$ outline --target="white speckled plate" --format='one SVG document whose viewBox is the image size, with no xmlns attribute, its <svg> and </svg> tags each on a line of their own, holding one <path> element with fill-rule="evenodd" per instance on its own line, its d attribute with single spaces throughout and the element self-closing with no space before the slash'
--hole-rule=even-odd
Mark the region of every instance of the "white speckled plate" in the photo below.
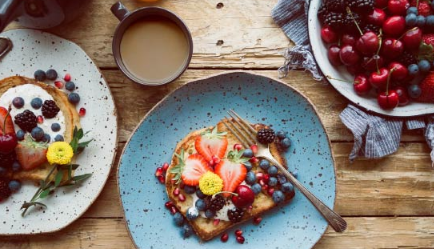
<svg viewBox="0 0 434 249">
<path fill-rule="evenodd" d="M 19 192 L 12 195 L 7 201 L 0 203 L 0 235 L 31 234 L 53 232 L 65 227 L 81 216 L 97 198 L 107 180 L 116 151 L 117 139 L 117 119 L 115 105 L 108 86 L 105 80 L 94 63 L 79 46 L 67 40 L 45 32 L 23 29 L 4 32 L 0 36 L 11 38 L 14 47 L 0 62 L 0 78 L 17 75 L 33 78 L 33 73 L 38 69 L 46 70 L 53 67 L 62 77 L 67 72 L 71 74 L 73 80 L 78 88 L 76 92 L 80 94 L 81 100 L 77 108 L 85 107 L 87 111 L 86 116 L 81 119 L 82 130 L 90 132 L 86 137 L 95 139 L 88 148 L 76 159 L 80 166 L 76 174 L 93 173 L 92 177 L 84 182 L 81 187 L 71 187 L 58 191 L 52 196 L 43 201 L 49 207 L 46 209 L 34 208 L 23 218 L 21 214 L 20 207 L 25 200 L 30 200 L 37 188 L 32 183 L 25 183 Z"/>
</svg>

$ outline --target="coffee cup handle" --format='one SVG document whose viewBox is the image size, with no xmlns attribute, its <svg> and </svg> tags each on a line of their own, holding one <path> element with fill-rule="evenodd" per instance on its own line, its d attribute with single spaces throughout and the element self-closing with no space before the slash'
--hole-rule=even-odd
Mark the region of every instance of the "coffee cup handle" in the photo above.
<svg viewBox="0 0 434 249">
<path fill-rule="evenodd" d="M 116 2 L 116 3 L 112 5 L 111 10 L 112 13 L 117 17 L 119 21 L 121 21 L 130 13 L 126 7 L 120 2 Z"/>
</svg>

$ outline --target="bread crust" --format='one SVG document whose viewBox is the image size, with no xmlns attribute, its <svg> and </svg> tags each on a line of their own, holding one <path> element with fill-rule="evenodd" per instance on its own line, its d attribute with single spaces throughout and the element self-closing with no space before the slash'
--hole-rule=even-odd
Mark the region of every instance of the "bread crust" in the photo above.
<svg viewBox="0 0 434 249">
<path fill-rule="evenodd" d="M 234 223 L 222 220 L 216 225 L 214 224 L 213 219 L 207 219 L 199 216 L 198 218 L 192 221 L 188 221 L 200 239 L 206 241 L 211 239 L 223 232 L 234 226 L 244 222 L 265 212 L 277 206 L 269 195 L 261 191 L 255 198 L 252 209 L 246 212 L 240 223 Z M 170 173 L 170 170 L 180 162 L 177 157 L 173 156 L 172 160 L 166 175 L 166 190 L 170 200 L 172 201 L 182 215 L 185 217 L 188 208 L 194 205 L 192 197 L 181 190 L 181 193 L 185 195 L 186 199 L 184 202 L 180 202 L 177 197 L 173 195 L 173 190 L 178 186 L 171 180 L 175 175 Z M 212 126 L 204 129 L 194 131 L 190 133 L 178 143 L 175 149 L 175 153 L 180 154 L 182 148 L 187 152 L 195 152 L 194 145 L 196 137 L 200 135 L 203 131 L 214 128 Z M 227 131 L 228 147 L 226 153 L 232 149 L 233 145 L 241 142 L 228 130 L 221 120 L 217 125 L 217 128 L 219 132 Z M 272 143 L 270 146 L 270 150 L 272 154 L 280 163 L 286 167 L 286 161 L 276 144 Z M 288 202 L 292 199 L 293 195 L 286 194 L 284 203 Z M 262 172 L 258 165 L 254 165 L 252 170 L 256 172 Z M 258 130 L 267 126 L 261 124 L 257 124 L 253 127 Z"/>
</svg>

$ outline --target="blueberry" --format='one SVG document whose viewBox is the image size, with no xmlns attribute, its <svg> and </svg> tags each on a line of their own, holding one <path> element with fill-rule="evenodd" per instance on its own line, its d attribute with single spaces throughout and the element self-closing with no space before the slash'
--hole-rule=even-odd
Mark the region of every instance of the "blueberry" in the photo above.
<svg viewBox="0 0 434 249">
<path fill-rule="evenodd" d="M 217 214 L 215 212 L 209 209 L 205 211 L 205 214 L 206 218 L 212 218 Z"/>
<path fill-rule="evenodd" d="M 189 208 L 188 207 L 186 214 L 186 218 L 191 221 L 196 219 L 197 217 L 198 219 L 199 214 L 199 210 L 194 206 Z"/>
<path fill-rule="evenodd" d="M 284 138 L 284 139 L 280 141 L 280 146 L 284 149 L 286 150 L 287 148 L 288 150 L 291 145 L 291 140 L 288 138 Z"/>
<path fill-rule="evenodd" d="M 282 174 L 280 172 L 277 176 L 277 178 L 280 184 L 283 184 L 287 182 L 287 178 Z"/>
<path fill-rule="evenodd" d="M 203 199 L 207 196 L 199 189 L 196 190 L 196 196 L 197 194 L 198 198 Z"/>
<path fill-rule="evenodd" d="M 75 90 L 75 83 L 71 81 L 67 82 L 65 85 L 65 89 L 67 89 L 67 90 L 72 92 L 73 91 Z"/>
<path fill-rule="evenodd" d="M 7 169 L 3 167 L 0 167 L 0 176 L 3 176 L 7 174 Z"/>
<path fill-rule="evenodd" d="M 32 98 L 31 105 L 34 109 L 40 109 L 43 103 L 42 99 L 38 98 L 34 98 L 33 100 Z"/>
<path fill-rule="evenodd" d="M 56 132 L 60 131 L 61 127 L 60 124 L 56 123 L 53 123 L 51 126 L 51 130 L 54 132 Z"/>
<path fill-rule="evenodd" d="M 187 185 L 185 185 L 183 190 L 185 190 L 183 191 L 187 194 L 192 194 L 196 192 L 196 187 Z"/>
<path fill-rule="evenodd" d="M 278 171 L 277 167 L 273 165 L 268 168 L 268 173 L 270 176 L 274 176 L 277 175 Z"/>
<path fill-rule="evenodd" d="M 420 60 L 418 63 L 419 69 L 420 71 L 425 73 L 429 72 L 431 67 L 431 63 L 427 60 Z"/>
<path fill-rule="evenodd" d="M 249 158 L 253 157 L 253 151 L 250 149 L 245 149 L 243 152 L 242 157 L 246 157 Z"/>
<path fill-rule="evenodd" d="M 55 136 L 54 141 L 64 141 L 64 137 L 63 136 L 59 134 L 60 135 L 56 135 L 56 138 Z"/>
<path fill-rule="evenodd" d="M 277 138 L 281 140 L 285 138 L 286 136 L 287 138 L 287 132 L 282 131 L 278 131 L 276 134 Z"/>
<path fill-rule="evenodd" d="M 417 7 L 411 7 L 407 9 L 407 14 L 413 13 L 413 14 L 417 15 L 418 14 L 418 10 Z"/>
<path fill-rule="evenodd" d="M 44 131 L 39 127 L 34 127 L 36 128 L 33 128 L 31 132 L 31 136 L 37 141 L 41 141 L 43 139 L 44 135 Z"/>
<path fill-rule="evenodd" d="M 259 167 L 264 170 L 267 170 L 270 166 L 270 164 L 268 160 L 264 159 L 262 159 L 259 164 Z"/>
<path fill-rule="evenodd" d="M 251 189 L 254 193 L 256 195 L 260 193 L 262 189 L 261 185 L 258 183 L 256 183 L 252 185 L 251 188 Z"/>
<path fill-rule="evenodd" d="M 292 171 L 291 174 L 295 177 L 293 178 L 298 178 L 298 171 L 296 170 Z"/>
<path fill-rule="evenodd" d="M 417 15 L 413 13 L 409 13 L 411 14 L 408 14 L 405 18 L 406 25 L 409 27 L 414 27 L 416 25 L 417 21 Z"/>
<path fill-rule="evenodd" d="M 68 96 L 68 98 L 69 102 L 75 105 L 79 103 L 80 101 L 80 96 L 76 93 L 70 93 Z"/>
<path fill-rule="evenodd" d="M 421 95 L 422 91 L 420 87 L 418 86 L 420 85 L 410 85 L 408 88 L 408 93 L 410 97 L 415 99 L 419 97 Z"/>
<path fill-rule="evenodd" d="M 58 75 L 56 71 L 57 70 L 52 69 L 48 69 L 50 70 L 47 70 L 45 74 L 46 74 L 46 78 L 49 80 L 53 80 L 57 79 Z"/>
<path fill-rule="evenodd" d="M 409 75 L 414 76 L 416 76 L 419 72 L 419 68 L 417 64 L 410 64 L 408 67 L 408 69 Z"/>
<path fill-rule="evenodd" d="M 184 225 L 181 231 L 181 236 L 182 234 L 183 238 L 187 238 L 191 236 L 193 234 L 193 230 L 191 226 L 188 224 L 184 224 Z"/>
<path fill-rule="evenodd" d="M 178 212 L 174 214 L 173 219 L 174 222 L 176 226 L 180 226 L 183 225 L 184 221 L 184 219 L 182 215 Z"/>
<path fill-rule="evenodd" d="M 25 134 L 26 133 L 22 130 L 18 130 L 16 134 L 17 139 L 20 141 L 24 140 Z"/>
<path fill-rule="evenodd" d="M 13 172 L 17 172 L 21 170 L 21 166 L 19 162 L 17 161 L 16 161 L 12 164 L 12 168 Z"/>
<path fill-rule="evenodd" d="M 256 176 L 254 172 L 250 171 L 246 174 L 246 176 L 245 180 L 247 184 L 251 185 L 255 183 L 256 181 Z"/>
<path fill-rule="evenodd" d="M 205 201 L 202 199 L 198 199 L 195 203 L 196 208 L 200 211 L 204 211 L 206 208 L 207 207 Z"/>
<path fill-rule="evenodd" d="M 426 22 L 426 18 L 424 16 L 418 15 L 417 18 L 416 24 L 418 27 L 422 27 L 424 26 Z"/>
<path fill-rule="evenodd" d="M 51 140 L 51 138 L 49 134 L 45 133 L 42 139 L 42 142 L 47 143 L 49 143 Z"/>
<path fill-rule="evenodd" d="M 42 70 L 38 70 L 34 72 L 34 78 L 38 81 L 45 81 L 46 77 L 46 75 L 44 71 Z"/>
<path fill-rule="evenodd" d="M 21 97 L 15 97 L 12 102 L 12 103 L 14 106 L 15 107 L 18 109 L 22 108 L 23 107 L 25 103 L 23 98 Z"/>
<path fill-rule="evenodd" d="M 430 28 L 434 27 L 434 15 L 430 15 L 426 17 L 426 26 Z"/>
<path fill-rule="evenodd" d="M 9 186 L 8 184 L 9 189 L 13 192 L 17 192 L 21 187 L 21 183 L 19 181 L 15 180 L 12 180 L 9 182 Z"/>
<path fill-rule="evenodd" d="M 269 186 L 276 186 L 278 182 L 278 179 L 275 177 L 270 177 L 268 183 Z"/>
<path fill-rule="evenodd" d="M 242 164 L 245 166 L 245 167 L 247 171 L 251 171 L 253 167 L 251 163 L 250 162 L 246 162 Z"/>
<path fill-rule="evenodd" d="M 288 182 L 287 182 L 281 185 L 281 191 L 284 193 L 289 193 L 295 190 L 294 189 L 294 188 L 292 184 Z"/>
<path fill-rule="evenodd" d="M 283 193 L 281 193 L 283 192 L 279 190 L 275 190 L 272 195 L 272 198 L 275 203 L 279 203 L 283 201 L 284 201 L 285 197 Z"/>
</svg>

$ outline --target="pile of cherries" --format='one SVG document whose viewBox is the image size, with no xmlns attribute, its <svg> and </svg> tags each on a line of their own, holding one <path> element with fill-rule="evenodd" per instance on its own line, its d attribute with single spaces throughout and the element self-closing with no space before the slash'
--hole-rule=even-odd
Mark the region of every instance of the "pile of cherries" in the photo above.
<svg viewBox="0 0 434 249">
<path fill-rule="evenodd" d="M 433 46 L 424 42 L 425 38 L 430 36 L 434 29 L 426 20 L 434 17 L 418 16 L 418 6 L 411 7 L 408 0 L 373 0 L 372 10 L 362 14 L 354 12 L 347 4 L 345 8 L 345 15 L 352 20 L 357 28 L 351 31 L 344 28 L 339 30 L 330 26 L 323 20 L 319 18 L 322 23 L 321 38 L 327 44 L 331 44 L 328 49 L 328 57 L 331 64 L 336 67 L 344 65 L 348 72 L 354 76 L 354 90 L 360 96 L 375 92 L 379 106 L 384 109 L 393 109 L 398 106 L 409 105 L 410 99 L 417 100 L 422 91 L 419 85 L 425 78 L 429 71 L 434 68 L 432 57 L 434 57 Z M 326 13 L 327 1 L 341 2 L 345 0 L 324 0 L 322 8 Z M 376 27 L 379 29 L 370 29 L 365 27 Z M 417 19 L 425 19 L 418 23 Z M 407 55 L 408 59 L 402 59 Z M 354 0 L 346 0 L 349 2 Z M 415 22 L 414 17 L 417 17 Z"/>
</svg>

